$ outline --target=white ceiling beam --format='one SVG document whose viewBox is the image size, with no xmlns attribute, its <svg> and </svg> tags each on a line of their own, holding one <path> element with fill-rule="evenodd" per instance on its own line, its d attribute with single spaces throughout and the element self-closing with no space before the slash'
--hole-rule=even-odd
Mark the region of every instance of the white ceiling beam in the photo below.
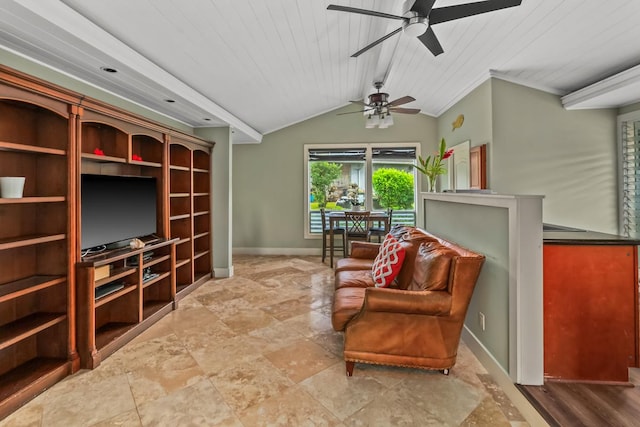
<svg viewBox="0 0 640 427">
<path fill-rule="evenodd" d="M 561 98 L 564 108 L 569 110 L 578 109 L 614 108 L 635 103 L 640 101 L 640 65 L 639 65 L 600 81 L 566 95 Z"/>
<path fill-rule="evenodd" d="M 72 31 L 71 35 L 94 47 L 119 62 L 132 65 L 135 69 L 179 96 L 217 117 L 255 141 L 261 141 L 263 135 L 226 110 L 159 67 L 66 5 L 57 1 L 53 2 L 37 0 L 13 0 L 16 4 L 65 31 Z"/>
</svg>

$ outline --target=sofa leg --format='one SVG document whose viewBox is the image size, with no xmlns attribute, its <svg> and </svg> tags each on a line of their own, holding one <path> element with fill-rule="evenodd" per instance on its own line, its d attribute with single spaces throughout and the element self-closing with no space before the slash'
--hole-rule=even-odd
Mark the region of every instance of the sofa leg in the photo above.
<svg viewBox="0 0 640 427">
<path fill-rule="evenodd" d="M 355 363 L 356 362 L 350 361 L 346 361 L 346 372 L 347 376 L 351 377 L 353 375 L 353 371 Z"/>
<path fill-rule="evenodd" d="M 450 371 L 448 370 L 450 369 L 444 369 L 441 371 L 443 375 L 448 376 Z"/>
</svg>

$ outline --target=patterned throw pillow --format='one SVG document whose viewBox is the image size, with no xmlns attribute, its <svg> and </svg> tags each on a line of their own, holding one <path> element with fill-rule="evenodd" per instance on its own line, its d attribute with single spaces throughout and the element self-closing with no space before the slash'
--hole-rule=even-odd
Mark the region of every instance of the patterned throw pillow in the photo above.
<svg viewBox="0 0 640 427">
<path fill-rule="evenodd" d="M 405 256 L 405 250 L 395 237 L 390 234 L 387 234 L 374 261 L 372 268 L 372 277 L 376 287 L 388 287 L 393 281 L 398 274 L 402 266 Z"/>
</svg>

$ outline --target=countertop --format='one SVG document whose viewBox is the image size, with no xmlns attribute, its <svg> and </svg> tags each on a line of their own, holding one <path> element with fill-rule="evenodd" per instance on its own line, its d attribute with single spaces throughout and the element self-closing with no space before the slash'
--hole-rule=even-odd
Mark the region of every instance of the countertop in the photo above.
<svg viewBox="0 0 640 427">
<path fill-rule="evenodd" d="M 548 244 L 597 245 L 640 245 L 640 239 L 635 239 L 617 235 L 579 229 L 551 224 L 543 224 L 543 243 Z"/>
</svg>

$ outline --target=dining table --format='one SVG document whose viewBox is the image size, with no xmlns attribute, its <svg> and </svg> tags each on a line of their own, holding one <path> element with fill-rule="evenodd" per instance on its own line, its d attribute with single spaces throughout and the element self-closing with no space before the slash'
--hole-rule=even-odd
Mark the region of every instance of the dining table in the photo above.
<svg viewBox="0 0 640 427">
<path fill-rule="evenodd" d="M 345 211 L 327 211 L 327 216 L 329 223 L 330 251 L 330 264 L 333 268 L 334 244 L 334 237 L 333 230 L 336 225 L 345 222 Z M 369 222 L 369 228 L 373 223 L 384 224 L 385 229 L 389 229 L 389 214 L 385 211 L 370 211 Z M 346 234 L 342 237 L 346 239 Z M 348 254 L 344 254 L 345 258 Z"/>
</svg>

